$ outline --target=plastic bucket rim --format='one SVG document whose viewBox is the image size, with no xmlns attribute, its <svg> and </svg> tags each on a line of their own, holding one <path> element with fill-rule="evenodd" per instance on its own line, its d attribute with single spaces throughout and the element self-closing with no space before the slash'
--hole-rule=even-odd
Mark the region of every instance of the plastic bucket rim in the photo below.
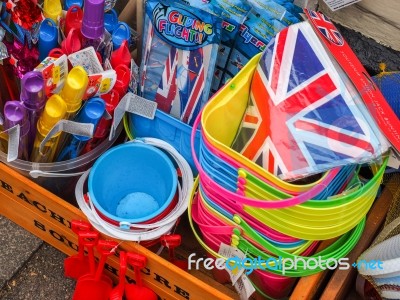
<svg viewBox="0 0 400 300">
<path fill-rule="evenodd" d="M 21 171 L 28 172 L 38 170 L 45 172 L 55 172 L 53 173 L 68 171 L 81 167 L 91 162 L 98 157 L 105 151 L 112 146 L 112 145 L 117 139 L 122 131 L 123 127 L 120 123 L 115 134 L 111 141 L 108 138 L 103 141 L 96 147 L 92 150 L 84 154 L 72 159 L 58 162 L 44 163 L 39 163 L 27 161 L 19 159 L 9 162 L 7 162 L 7 154 L 1 151 L 0 152 L 0 161 L 3 162 L 10 167 L 15 168 Z M 71 163 L 73 165 L 71 168 Z"/>
<path fill-rule="evenodd" d="M 156 109 L 154 119 L 150 119 L 131 113 L 128 114 L 127 121 L 127 128 L 124 128 L 132 135 L 136 138 L 139 137 L 151 137 L 160 139 L 172 145 L 186 160 L 190 166 L 195 176 L 199 173 L 194 163 L 191 149 L 188 151 L 183 151 L 182 145 L 186 139 L 189 145 L 192 133 L 193 127 L 186 124 L 159 109 Z M 165 126 L 170 127 L 175 127 L 175 130 L 179 133 L 174 133 L 173 139 L 171 136 L 160 136 L 159 128 Z M 196 151 L 199 151 L 201 130 L 196 128 L 195 138 L 196 142 L 195 141 Z M 149 132 L 148 128 L 152 128 L 153 132 Z"/>
</svg>

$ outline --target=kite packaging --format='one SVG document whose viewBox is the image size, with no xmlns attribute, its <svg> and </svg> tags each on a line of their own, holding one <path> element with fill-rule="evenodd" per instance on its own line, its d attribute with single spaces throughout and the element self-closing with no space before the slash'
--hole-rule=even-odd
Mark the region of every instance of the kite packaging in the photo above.
<svg viewBox="0 0 400 300">
<path fill-rule="evenodd" d="M 225 0 L 223 1 L 219 0 L 215 1 L 187 0 L 186 2 L 191 6 L 201 9 L 221 17 L 222 21 L 221 42 L 218 51 L 218 57 L 212 81 L 211 92 L 213 94 L 226 82 L 222 82 L 222 77 L 228 62 L 228 58 L 234 45 L 240 26 L 251 9 L 251 5 L 247 1 L 239 0 Z"/>
<path fill-rule="evenodd" d="M 278 20 L 287 26 L 300 22 L 302 19 L 298 16 L 296 16 L 289 11 L 284 7 L 274 1 L 270 0 L 249 0 L 249 2 L 253 7 L 264 10 L 263 11 L 263 15 L 268 17 L 272 19 Z"/>
<path fill-rule="evenodd" d="M 286 27 L 286 26 L 278 20 L 271 18 L 266 14 L 264 9 L 258 7 L 254 7 L 247 16 L 246 20 L 240 25 L 239 34 L 238 34 L 233 48 L 229 57 L 225 72 L 223 75 L 223 83 L 234 77 L 253 56 L 260 52 L 264 51 L 267 44 L 277 33 Z"/>
<path fill-rule="evenodd" d="M 281 0 L 272 0 L 282 6 L 289 12 L 299 18 L 301 18 L 300 14 L 303 13 L 303 9 L 300 7 L 294 4 L 293 1 Z"/>
<path fill-rule="evenodd" d="M 209 99 L 212 78 L 214 71 L 221 33 L 222 19 L 208 12 L 197 9 L 183 3 L 174 1 L 162 1 L 148 0 L 146 4 L 145 24 L 141 66 L 140 71 L 140 95 L 147 99 L 157 101 L 159 109 L 179 119 L 185 123 L 191 125 L 201 109 Z"/>
<path fill-rule="evenodd" d="M 218 57 L 216 69 L 214 73 L 212 92 L 214 93 L 227 82 L 223 79 L 223 75 L 228 65 L 228 59 L 232 51 L 241 26 L 252 7 L 247 1 L 237 0 L 221 1 L 223 0 L 215 0 L 216 4 L 221 8 L 223 13 L 221 16 L 223 20 L 222 26 L 221 43 L 218 52 Z"/>
</svg>

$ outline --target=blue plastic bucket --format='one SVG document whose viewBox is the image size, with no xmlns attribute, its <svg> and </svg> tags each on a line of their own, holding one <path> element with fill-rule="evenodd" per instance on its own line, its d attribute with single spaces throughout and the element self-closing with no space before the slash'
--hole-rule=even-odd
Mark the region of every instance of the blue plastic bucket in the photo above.
<svg viewBox="0 0 400 300">
<path fill-rule="evenodd" d="M 89 173 L 88 185 L 88 189 L 91 201 L 97 210 L 105 217 L 114 221 L 119 222 L 139 223 L 147 221 L 154 218 L 163 212 L 171 203 L 177 191 L 177 176 L 176 171 L 172 163 L 166 154 L 157 148 L 149 145 L 137 143 L 128 143 L 112 148 L 103 154 L 95 163 Z"/>
</svg>

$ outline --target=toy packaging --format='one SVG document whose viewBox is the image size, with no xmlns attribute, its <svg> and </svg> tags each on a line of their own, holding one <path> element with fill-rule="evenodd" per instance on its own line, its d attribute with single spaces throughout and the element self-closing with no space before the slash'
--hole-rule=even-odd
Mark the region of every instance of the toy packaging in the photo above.
<svg viewBox="0 0 400 300">
<path fill-rule="evenodd" d="M 157 101 L 159 109 L 170 114 L 185 123 L 192 124 L 199 111 L 208 100 L 211 86 L 211 79 L 213 75 L 216 59 L 216 55 L 220 41 L 221 27 L 222 22 L 220 18 L 205 11 L 200 11 L 182 3 L 166 1 L 147 1 L 146 10 L 142 59 L 140 74 L 140 95 L 147 99 Z"/>
<path fill-rule="evenodd" d="M 361 163 L 373 160 L 387 150 L 388 145 L 380 137 L 379 131 L 362 102 L 358 93 L 347 78 L 346 74 L 332 61 L 309 22 L 302 22 L 291 26 L 282 31 L 267 45 L 252 79 L 249 104 L 233 148 L 272 173 L 288 180 L 322 172 L 337 166 L 353 163 Z"/>
</svg>

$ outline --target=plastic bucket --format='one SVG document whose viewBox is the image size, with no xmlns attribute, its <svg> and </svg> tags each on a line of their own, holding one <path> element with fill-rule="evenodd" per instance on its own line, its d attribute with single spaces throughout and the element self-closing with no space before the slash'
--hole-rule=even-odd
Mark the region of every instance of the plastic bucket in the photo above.
<svg viewBox="0 0 400 300">
<path fill-rule="evenodd" d="M 280 244 L 298 244 L 301 240 L 295 238 L 287 235 L 285 235 L 272 229 L 258 221 L 258 220 L 247 214 L 241 214 L 242 218 L 244 218 L 248 224 L 249 224 L 264 238 L 273 243 Z M 228 211 L 229 207 L 220 205 L 222 203 L 217 204 L 213 201 L 211 201 L 209 197 L 204 193 L 200 196 L 202 196 L 203 201 L 207 203 L 211 207 L 213 211 L 227 218 L 232 219 L 235 212 L 231 210 Z"/>
<path fill-rule="evenodd" d="M 204 107 L 201 118 L 201 133 L 208 143 L 235 162 L 233 166 L 240 168 L 244 168 L 255 175 L 267 181 L 282 190 L 300 193 L 305 192 L 320 184 L 326 184 L 330 182 L 329 173 L 334 171 L 328 171 L 318 180 L 309 184 L 299 185 L 284 181 L 266 170 L 230 147 L 234 141 L 241 124 L 243 116 L 248 106 L 252 78 L 262 54 L 262 53 L 256 55 L 243 67 L 241 71 L 224 86 L 218 92 Z"/>
<path fill-rule="evenodd" d="M 153 146 L 139 143 L 127 143 L 113 148 L 104 153 L 95 163 L 90 171 L 88 182 L 88 193 L 93 204 L 100 213 L 109 219 L 119 222 L 139 223 L 149 221 L 164 212 L 171 203 L 176 193 L 177 187 L 177 174 L 172 162 L 164 152 Z"/>
<path fill-rule="evenodd" d="M 256 269 L 251 273 L 249 277 L 255 285 L 267 295 L 276 299 L 287 297 L 292 289 L 297 280 L 297 277 L 288 277 L 275 274 L 269 272 L 264 270 L 260 270 Z M 202 232 L 203 240 L 207 246 L 214 250 L 214 251 L 218 251 L 219 246 L 222 241 L 227 244 L 226 240 L 218 239 L 213 236 L 211 236 L 205 232 Z M 215 268 L 211 271 L 215 280 L 222 284 L 226 284 L 230 281 L 228 273 L 224 270 L 219 270 Z M 318 243 L 312 243 L 302 254 L 303 256 L 307 256 L 312 254 L 315 250 Z M 207 256 L 211 258 L 215 259 L 215 257 L 208 253 Z M 262 299 L 258 293 L 255 299 Z"/>
<path fill-rule="evenodd" d="M 96 159 L 116 142 L 123 128 L 123 124 L 120 124 L 112 140 L 107 139 L 102 142 L 95 148 L 91 151 L 84 154 L 76 158 L 64 161 L 51 163 L 34 163 L 18 159 L 7 163 L 7 154 L 0 151 L 0 160 L 7 165 L 34 182 L 48 190 L 59 197 L 71 203 L 75 204 L 75 187 L 80 175 L 91 167 Z"/>
<path fill-rule="evenodd" d="M 256 269 L 249 276 L 253 283 L 265 294 L 273 298 L 278 299 L 288 297 L 298 279 L 299 278 L 294 277 L 290 277 L 274 274 L 260 269 Z M 314 243 L 304 251 L 301 255 L 304 256 L 309 256 L 315 253 L 318 243 Z M 266 299 L 256 291 L 254 295 L 255 299 Z"/>
<path fill-rule="evenodd" d="M 292 289 L 298 278 L 294 277 L 290 277 L 274 274 L 264 270 L 259 269 L 255 269 L 249 276 L 252 282 L 266 295 L 275 299 L 280 299 L 288 296 Z M 227 284 L 230 280 L 228 273 L 224 270 L 220 270 L 215 267 L 212 271 L 212 275 L 216 281 L 222 284 Z M 220 241 L 210 238 L 208 235 L 203 233 L 203 239 L 207 246 L 214 250 L 214 251 L 218 251 Z M 302 253 L 303 256 L 307 256 L 313 254 L 318 244 L 314 243 Z M 260 294 L 256 293 L 255 295 L 256 299 L 264 299 Z M 207 256 L 213 259 L 216 258 L 207 252 Z"/>
<path fill-rule="evenodd" d="M 283 191 L 278 188 L 276 188 L 253 174 L 242 168 L 236 168 L 216 155 L 218 149 L 212 147 L 205 138 L 202 138 L 200 145 L 200 155 L 199 160 L 205 172 L 220 185 L 231 191 L 237 191 L 238 187 L 242 191 L 246 190 L 248 192 L 254 191 L 253 197 L 257 196 L 257 191 L 261 192 L 258 196 L 267 199 L 273 199 L 270 197 L 279 197 L 279 199 L 287 198 L 291 195 L 296 194 L 289 191 Z M 341 167 L 338 173 L 324 190 L 313 198 L 316 200 L 324 200 L 331 196 L 338 194 L 355 175 L 356 165 L 350 165 Z"/>
<path fill-rule="evenodd" d="M 192 127 L 169 115 L 157 109 L 154 119 L 150 119 L 134 114 L 130 114 L 130 126 L 134 137 L 151 137 L 160 139 L 172 145 L 186 160 L 189 164 L 195 176 L 198 173 L 192 157 L 191 146 L 191 137 Z M 194 147 L 195 151 L 199 154 L 200 138 L 200 131 L 197 129 L 195 138 Z"/>
</svg>

